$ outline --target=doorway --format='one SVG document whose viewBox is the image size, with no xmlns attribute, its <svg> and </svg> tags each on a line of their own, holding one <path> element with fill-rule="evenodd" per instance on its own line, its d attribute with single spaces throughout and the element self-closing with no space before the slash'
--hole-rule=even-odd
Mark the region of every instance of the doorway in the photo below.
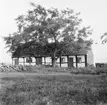
<svg viewBox="0 0 107 105">
<path fill-rule="evenodd" d="M 68 67 L 74 67 L 73 62 L 73 58 L 69 58 L 68 61 Z"/>
<path fill-rule="evenodd" d="M 37 59 L 36 57 L 36 64 L 38 65 L 42 65 L 42 57 L 38 57 Z"/>
</svg>

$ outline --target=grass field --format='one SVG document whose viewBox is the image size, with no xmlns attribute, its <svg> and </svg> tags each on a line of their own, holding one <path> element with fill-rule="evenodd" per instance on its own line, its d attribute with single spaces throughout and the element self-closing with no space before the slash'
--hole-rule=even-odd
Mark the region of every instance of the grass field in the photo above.
<svg viewBox="0 0 107 105">
<path fill-rule="evenodd" d="M 1 88 L 0 96 L 1 104 L 4 105 L 106 105 L 107 101 L 107 87 L 106 74 L 105 76 L 97 75 L 72 75 L 64 74 L 66 75 L 59 73 L 61 74 L 44 74 L 30 73 L 32 74 L 24 73 L 25 74 L 21 73 L 17 74 L 18 73 L 11 73 L 5 74 L 7 73 L 2 73 L 1 76 L 1 81 L 0 83 L 3 84 Z"/>
</svg>

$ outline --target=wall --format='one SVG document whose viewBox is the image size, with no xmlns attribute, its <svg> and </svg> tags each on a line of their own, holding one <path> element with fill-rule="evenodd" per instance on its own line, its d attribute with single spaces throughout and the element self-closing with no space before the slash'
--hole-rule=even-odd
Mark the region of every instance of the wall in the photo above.
<svg viewBox="0 0 107 105">
<path fill-rule="evenodd" d="M 89 65 L 93 65 L 94 63 L 94 55 L 92 51 L 93 50 L 89 50 L 87 54 L 87 62 Z"/>
<path fill-rule="evenodd" d="M 92 50 L 90 50 L 89 52 L 88 50 L 87 57 L 87 63 L 90 65 L 94 64 L 94 56 Z M 85 57 L 83 56 L 77 56 L 81 58 L 81 62 L 79 64 L 78 62 L 78 67 L 85 67 L 85 63 L 82 62 L 85 62 Z M 62 62 L 61 67 L 69 67 L 68 66 L 68 62 L 67 64 L 68 60 L 67 62 L 67 56 L 63 56 L 61 57 L 65 59 L 63 63 Z M 51 57 L 46 57 L 46 61 L 45 65 L 52 65 L 51 61 Z M 75 56 L 68 56 L 72 58 L 73 58 L 73 62 L 74 62 L 73 66 L 76 67 L 76 62 L 75 64 L 76 60 Z M 31 65 L 35 65 L 36 60 L 34 60 L 36 59 L 32 57 L 32 61 L 34 63 L 31 63 Z M 23 58 L 20 58 L 19 61 L 21 63 L 18 63 L 23 65 Z M 59 64 L 60 60 L 58 57 L 57 62 L 57 66 L 59 66 L 60 68 L 60 62 Z M 26 62 L 26 58 L 25 60 L 25 65 L 29 65 L 30 64 Z M 43 57 L 42 60 L 43 63 L 42 63 L 44 66 L 44 59 Z M 15 64 L 15 60 L 14 63 L 12 64 Z"/>
</svg>

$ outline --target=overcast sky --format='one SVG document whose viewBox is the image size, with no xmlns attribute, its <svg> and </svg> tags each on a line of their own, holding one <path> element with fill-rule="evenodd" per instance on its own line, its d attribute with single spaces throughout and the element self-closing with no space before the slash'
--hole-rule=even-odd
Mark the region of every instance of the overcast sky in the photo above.
<svg viewBox="0 0 107 105">
<path fill-rule="evenodd" d="M 48 8 L 51 7 L 56 7 L 62 9 L 68 7 L 72 9 L 76 12 L 81 12 L 81 17 L 83 20 L 83 21 L 84 26 L 88 26 L 90 25 L 93 30 L 93 32 L 92 37 L 95 43 L 97 42 L 99 44 L 95 44 L 93 45 L 94 59 L 95 62 L 107 62 L 107 44 L 103 45 L 101 43 L 100 37 L 103 33 L 107 31 L 107 0 L 1 0 L 0 3 L 0 51 L 0 63 L 3 62 L 7 63 L 11 63 L 11 54 L 7 53 L 6 54 L 7 49 L 4 49 L 5 45 L 4 40 L 3 42 L 2 36 L 8 36 L 10 32 L 11 33 L 12 33 L 16 31 L 16 27 L 15 20 L 14 20 L 18 15 L 25 14 L 26 12 L 30 7 L 29 3 L 32 2 L 43 5 L 43 6 Z"/>
</svg>

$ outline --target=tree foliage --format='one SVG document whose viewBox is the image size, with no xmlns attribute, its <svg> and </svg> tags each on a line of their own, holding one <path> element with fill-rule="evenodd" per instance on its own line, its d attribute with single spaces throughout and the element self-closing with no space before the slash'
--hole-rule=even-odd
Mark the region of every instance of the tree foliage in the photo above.
<svg viewBox="0 0 107 105">
<path fill-rule="evenodd" d="M 25 55 L 30 55 L 34 56 L 39 55 L 38 53 L 43 54 L 41 55 L 48 54 L 54 59 L 61 54 L 63 54 L 66 52 L 72 52 L 76 53 L 80 51 L 81 49 L 85 49 L 86 50 L 91 45 L 91 41 L 87 39 L 89 35 L 93 34 L 92 33 L 92 29 L 91 31 L 90 27 L 82 27 L 81 25 L 82 19 L 79 18 L 79 14 L 81 13 L 75 13 L 72 9 L 68 8 L 67 8 L 63 10 L 59 10 L 56 8 L 51 8 L 47 9 L 40 5 L 37 5 L 33 3 L 31 3 L 32 9 L 27 11 L 27 14 L 18 16 L 15 20 L 18 28 L 17 32 L 16 32 L 9 36 L 4 38 L 5 41 L 7 46 L 10 49 L 7 51 L 12 52 L 14 52 L 15 53 L 20 51 L 25 53 Z"/>
<path fill-rule="evenodd" d="M 107 32 L 106 32 L 101 36 L 102 44 L 103 44 L 107 43 Z"/>
</svg>

